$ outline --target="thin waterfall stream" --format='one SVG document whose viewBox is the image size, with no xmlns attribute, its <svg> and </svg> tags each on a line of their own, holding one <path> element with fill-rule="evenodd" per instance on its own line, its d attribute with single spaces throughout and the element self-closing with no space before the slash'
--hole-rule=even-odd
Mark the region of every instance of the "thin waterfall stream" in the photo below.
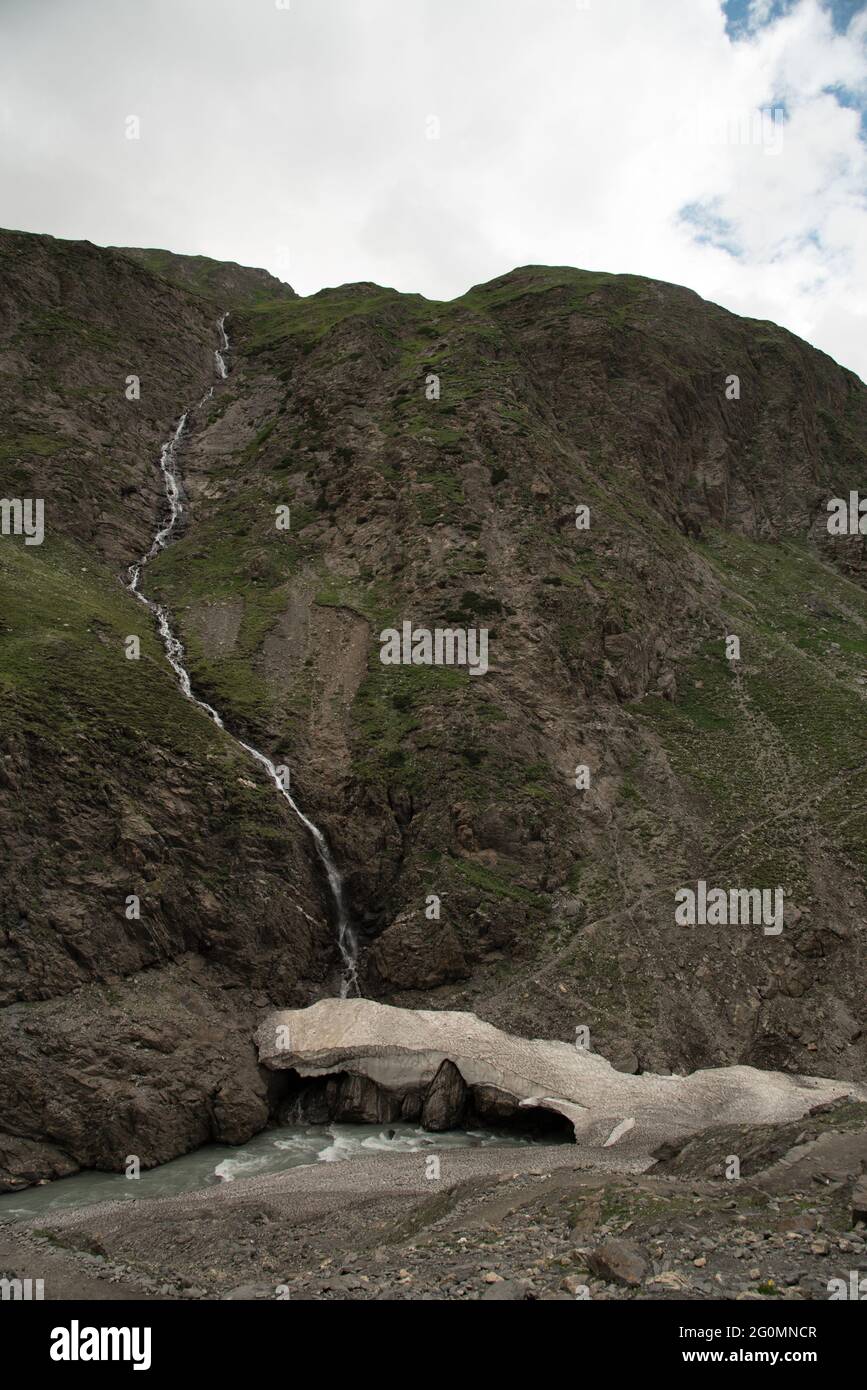
<svg viewBox="0 0 867 1390">
<path fill-rule="evenodd" d="M 147 553 L 128 570 L 128 589 L 149 611 L 155 620 L 169 663 L 176 675 L 183 695 L 198 707 L 240 747 L 263 767 L 278 794 L 285 800 L 310 834 L 323 867 L 334 907 L 338 947 L 342 964 L 340 998 L 359 992 L 357 973 L 357 938 L 350 920 L 340 874 L 323 833 L 300 808 L 283 783 L 281 771 L 267 755 L 232 733 L 217 710 L 193 692 L 190 675 L 185 665 L 185 652 L 182 642 L 173 630 L 165 607 L 145 595 L 141 587 L 142 575 L 148 564 L 172 543 L 184 511 L 181 480 L 177 459 L 178 450 L 185 435 L 190 414 L 213 396 L 214 388 L 210 387 L 195 406 L 184 411 L 171 438 L 162 445 L 159 464 L 163 476 L 168 507 L 168 518 L 158 529 Z M 228 377 L 227 357 L 231 347 L 225 326 L 228 313 L 219 318 L 220 347 L 214 353 L 217 374 L 222 380 Z"/>
</svg>

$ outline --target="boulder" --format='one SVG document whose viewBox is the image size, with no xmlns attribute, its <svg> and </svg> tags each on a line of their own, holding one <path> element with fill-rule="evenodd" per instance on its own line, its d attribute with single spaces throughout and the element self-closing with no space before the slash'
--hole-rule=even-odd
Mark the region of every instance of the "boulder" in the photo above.
<svg viewBox="0 0 867 1390">
<path fill-rule="evenodd" d="M 398 916 L 374 942 L 370 952 L 371 964 L 380 977 L 394 989 L 429 989 L 466 977 L 470 971 L 457 935 L 448 923 L 420 920 L 414 912 Z"/>
<path fill-rule="evenodd" d="M 376 1084 L 372 1079 L 360 1074 L 349 1074 L 341 1077 L 327 1088 L 328 1111 L 330 1118 L 341 1122 L 372 1123 L 390 1122 L 399 1118 L 401 1111 L 401 1096 Z"/>
<path fill-rule="evenodd" d="M 526 1284 L 520 1281 L 503 1280 L 487 1287 L 480 1297 L 480 1301 L 522 1301 L 526 1298 L 527 1288 Z"/>
<path fill-rule="evenodd" d="M 616 1238 L 612 1238 L 605 1241 L 591 1253 L 588 1259 L 588 1266 L 595 1275 L 608 1283 L 615 1283 L 629 1287 L 638 1287 L 650 1271 L 650 1265 L 640 1247 L 632 1241 Z"/>
<path fill-rule="evenodd" d="M 444 1131 L 455 1128 L 460 1124 L 466 1110 L 467 1090 L 460 1072 L 451 1061 L 445 1060 L 441 1064 L 425 1096 L 421 1117 L 422 1127 L 432 1131 Z"/>
</svg>

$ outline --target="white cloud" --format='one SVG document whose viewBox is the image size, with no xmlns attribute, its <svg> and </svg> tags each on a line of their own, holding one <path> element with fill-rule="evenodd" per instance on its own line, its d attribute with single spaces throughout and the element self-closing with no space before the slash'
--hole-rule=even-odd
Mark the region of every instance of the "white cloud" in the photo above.
<svg viewBox="0 0 867 1390">
<path fill-rule="evenodd" d="M 804 0 L 737 43 L 727 36 L 718 0 L 598 0 L 586 12 L 569 0 L 292 0 L 288 11 L 266 0 L 153 0 L 134 6 L 91 0 L 49 10 L 14 0 L 5 7 L 0 73 L 0 223 L 105 243 L 159 245 L 269 266 L 305 293 L 347 280 L 368 279 L 444 299 L 527 261 L 644 273 L 682 283 L 739 312 L 780 321 L 867 377 L 867 217 L 864 146 L 858 115 L 825 89 L 867 94 L 866 14 L 837 35 L 819 0 Z M 781 102 L 788 113 L 778 154 L 760 144 L 722 144 L 711 132 Z M 698 227 L 681 213 L 705 207 L 740 254 L 698 240 Z M 126 141 L 122 124 L 129 113 L 142 117 L 142 140 Z M 427 116 L 440 119 L 440 139 L 426 139 Z"/>
</svg>

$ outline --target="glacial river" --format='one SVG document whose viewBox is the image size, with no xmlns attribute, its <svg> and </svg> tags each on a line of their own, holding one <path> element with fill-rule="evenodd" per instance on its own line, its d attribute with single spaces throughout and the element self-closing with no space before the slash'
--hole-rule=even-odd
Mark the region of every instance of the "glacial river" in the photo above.
<svg viewBox="0 0 867 1390">
<path fill-rule="evenodd" d="M 513 1133 L 490 1130 L 458 1130 L 436 1135 L 412 1125 L 398 1123 L 388 1126 L 356 1124 L 290 1125 L 266 1130 L 242 1146 L 210 1145 L 152 1169 L 143 1171 L 138 1179 L 127 1179 L 123 1173 L 85 1172 L 0 1197 L 0 1222 L 35 1218 L 55 1210 L 109 1201 L 167 1197 L 237 1179 L 271 1174 L 310 1164 L 340 1162 L 371 1153 L 442 1152 L 452 1149 L 474 1147 L 522 1147 L 535 1143 L 552 1144 L 552 1136 L 536 1139 Z"/>
</svg>

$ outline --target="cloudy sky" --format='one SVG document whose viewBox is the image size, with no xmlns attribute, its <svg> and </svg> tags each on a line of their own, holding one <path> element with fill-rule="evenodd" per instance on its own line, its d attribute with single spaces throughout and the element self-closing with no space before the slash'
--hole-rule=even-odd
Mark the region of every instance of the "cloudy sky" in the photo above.
<svg viewBox="0 0 867 1390">
<path fill-rule="evenodd" d="M 268 267 L 304 294 L 345 281 L 369 280 L 448 299 L 519 264 L 542 263 L 638 273 L 682 283 L 735 311 L 783 323 L 867 377 L 867 0 L 231 0 L 0 0 L 0 225 L 107 244 L 160 246 Z"/>
</svg>

